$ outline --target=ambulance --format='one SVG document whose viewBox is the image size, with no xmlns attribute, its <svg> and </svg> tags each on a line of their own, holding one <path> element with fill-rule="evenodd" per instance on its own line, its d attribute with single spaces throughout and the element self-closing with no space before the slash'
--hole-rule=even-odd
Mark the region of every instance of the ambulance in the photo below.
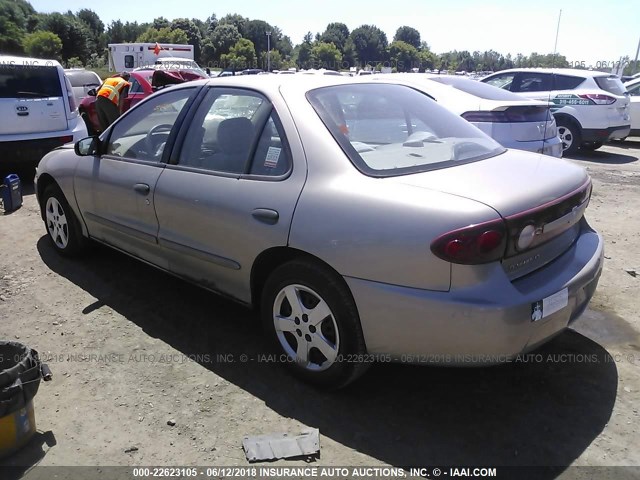
<svg viewBox="0 0 640 480">
<path fill-rule="evenodd" d="M 112 72 L 130 71 L 137 68 L 147 68 L 156 65 L 165 65 L 169 68 L 200 68 L 194 60 L 194 45 L 155 43 L 122 43 L 120 44 L 109 44 L 108 49 L 109 71 Z"/>
</svg>

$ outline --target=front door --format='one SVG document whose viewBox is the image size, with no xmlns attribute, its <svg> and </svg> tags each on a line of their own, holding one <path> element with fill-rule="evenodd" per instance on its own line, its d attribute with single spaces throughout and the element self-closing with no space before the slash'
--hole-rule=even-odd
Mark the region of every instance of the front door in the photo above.
<svg viewBox="0 0 640 480">
<path fill-rule="evenodd" d="M 154 190 L 165 165 L 163 161 L 164 147 L 179 116 L 196 88 L 170 90 L 159 95 L 113 125 L 102 137 L 102 155 L 84 159 L 79 163 L 75 178 L 75 192 L 82 215 L 91 236 L 160 266 L 166 268 L 166 261 L 159 256 L 157 241 L 158 223 L 154 209 Z"/>
</svg>

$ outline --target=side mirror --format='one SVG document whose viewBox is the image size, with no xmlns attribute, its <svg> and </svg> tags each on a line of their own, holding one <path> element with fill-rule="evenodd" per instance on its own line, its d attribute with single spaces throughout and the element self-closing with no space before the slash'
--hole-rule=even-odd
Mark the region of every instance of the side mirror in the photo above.
<svg viewBox="0 0 640 480">
<path fill-rule="evenodd" d="M 98 150 L 99 140 L 97 136 L 93 136 L 84 138 L 75 143 L 74 148 L 76 155 L 81 156 L 92 156 L 97 154 Z"/>
<path fill-rule="evenodd" d="M 92 96 L 97 96 L 97 89 L 95 88 L 93 88 L 87 91 L 87 95 Z"/>
</svg>

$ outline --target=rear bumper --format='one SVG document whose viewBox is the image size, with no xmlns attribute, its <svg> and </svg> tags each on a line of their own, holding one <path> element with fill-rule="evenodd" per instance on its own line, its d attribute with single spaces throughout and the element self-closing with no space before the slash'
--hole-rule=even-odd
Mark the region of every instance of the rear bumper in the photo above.
<svg viewBox="0 0 640 480">
<path fill-rule="evenodd" d="M 611 127 L 600 129 L 582 129 L 582 142 L 605 142 L 616 139 L 622 139 L 629 136 L 631 129 L 630 125 L 624 125 L 620 126 Z"/>
<path fill-rule="evenodd" d="M 75 142 L 87 136 L 87 129 L 82 119 L 79 116 L 68 121 L 70 129 L 64 131 L 52 132 L 40 134 L 12 135 L 0 136 L 0 170 L 4 170 L 13 168 L 20 169 L 35 168 L 40 160 L 50 151 L 64 144 Z"/>
<path fill-rule="evenodd" d="M 601 273 L 603 261 L 603 238 L 583 221 L 581 233 L 569 250 L 545 267 L 523 278 L 510 282 L 499 264 L 483 285 L 474 288 L 437 292 L 415 289 L 351 278 L 346 278 L 358 308 L 368 353 L 389 355 L 396 361 L 453 365 L 486 364 L 500 363 L 538 346 L 562 331 L 584 311 L 595 290 Z M 533 304 L 565 290 L 567 288 L 567 305 L 537 321 L 532 320 Z"/>
</svg>

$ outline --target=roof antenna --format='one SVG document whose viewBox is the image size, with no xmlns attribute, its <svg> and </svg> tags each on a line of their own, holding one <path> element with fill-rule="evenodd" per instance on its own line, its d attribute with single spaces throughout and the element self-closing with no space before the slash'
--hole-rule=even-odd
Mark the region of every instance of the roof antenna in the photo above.
<svg viewBox="0 0 640 480">
<path fill-rule="evenodd" d="M 552 59 L 552 68 L 556 67 L 555 66 L 555 62 L 557 51 L 557 47 L 559 32 L 560 23 L 562 11 L 562 9 L 560 9 L 558 20 L 556 35 L 554 49 L 554 51 Z"/>
</svg>

